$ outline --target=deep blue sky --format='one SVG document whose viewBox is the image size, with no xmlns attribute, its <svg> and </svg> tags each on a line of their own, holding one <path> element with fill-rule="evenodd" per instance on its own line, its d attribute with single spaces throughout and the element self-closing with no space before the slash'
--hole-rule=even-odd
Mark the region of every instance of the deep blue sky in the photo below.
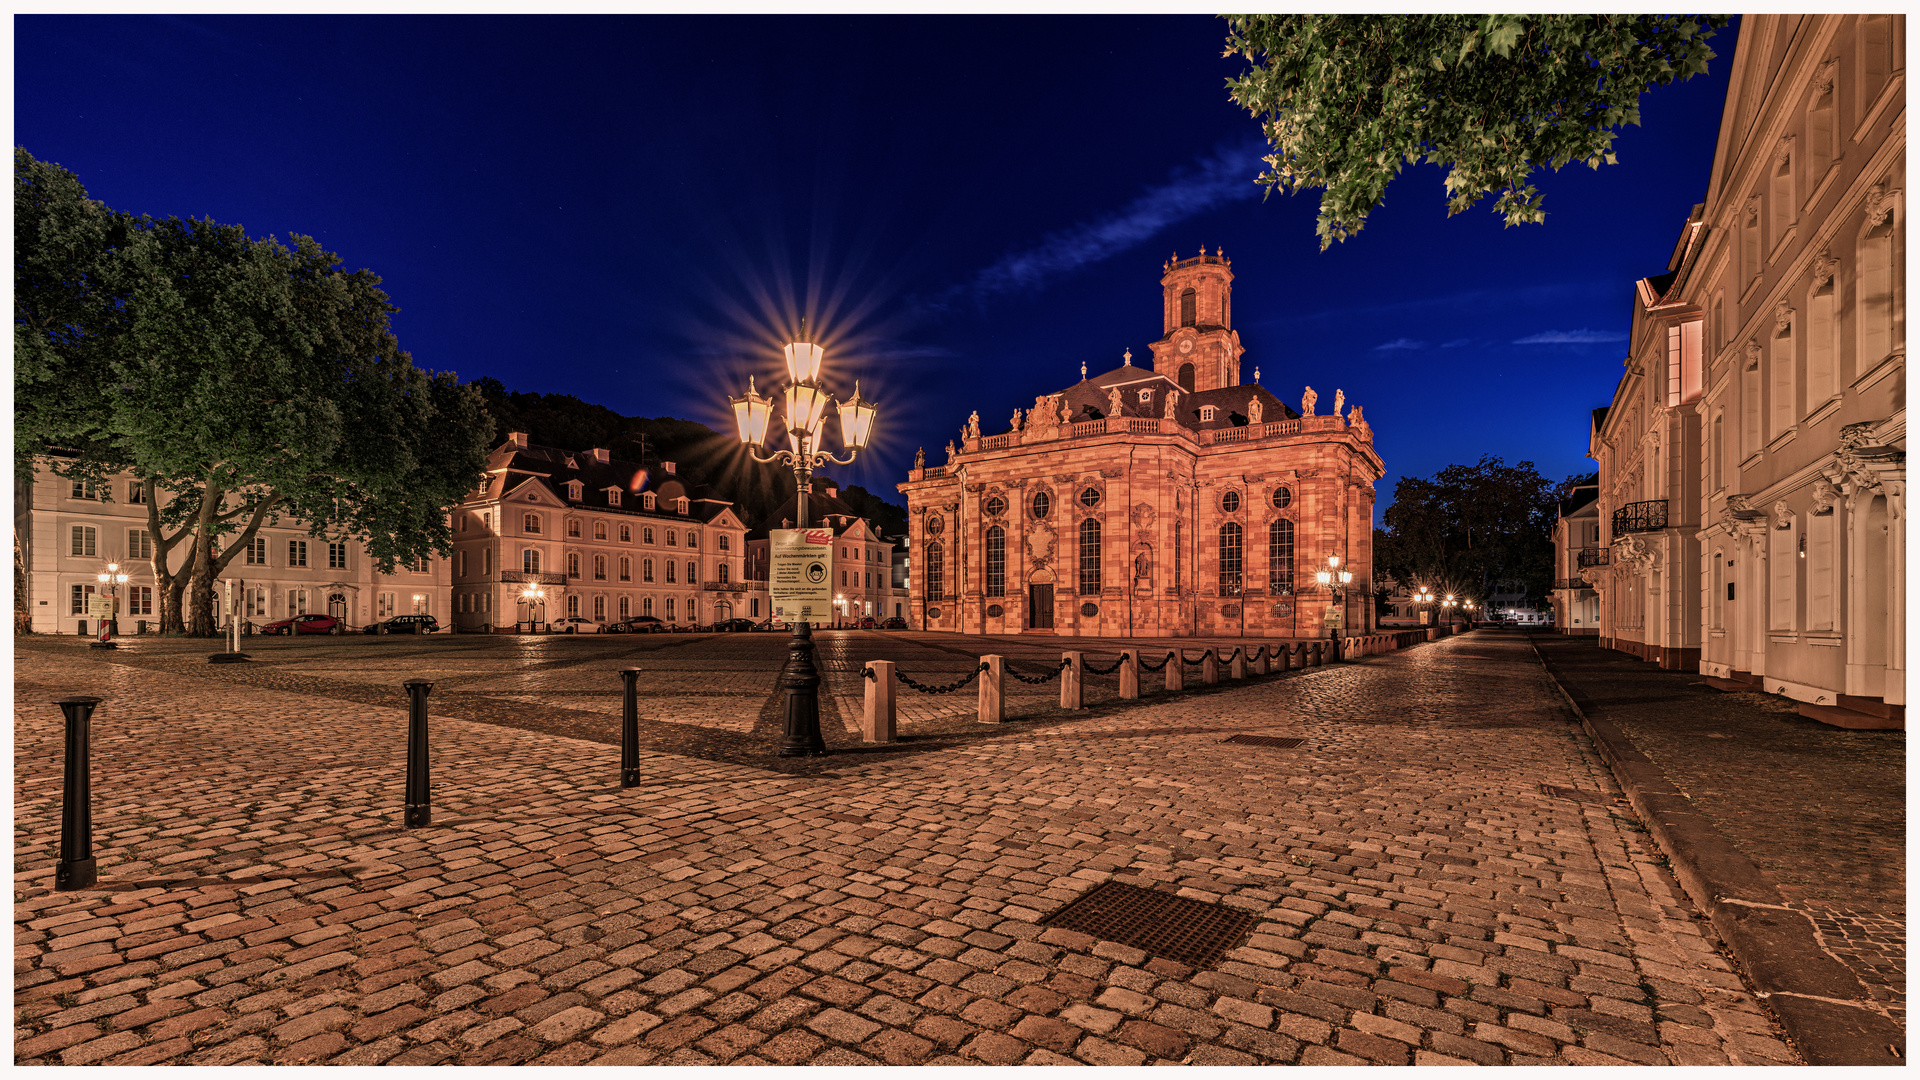
<svg viewBox="0 0 1920 1080">
<path fill-rule="evenodd" d="M 1389 472 L 1379 488 L 1384 509 L 1396 479 L 1491 455 L 1534 461 L 1551 480 L 1582 471 L 1588 410 L 1606 403 L 1621 370 L 1634 279 L 1662 271 L 1690 206 L 1704 196 L 1736 31 L 1718 33 L 1710 76 L 1653 91 L 1616 145 L 1620 165 L 1545 175 L 1547 224 L 1506 229 L 1485 205 L 1448 220 L 1438 169 L 1409 170 L 1359 236 L 1322 254 L 1312 231 L 1318 195 L 1260 197 L 1257 125 L 1222 89 L 1243 63 L 1220 58 L 1226 25 L 1216 18 L 15 17 L 16 143 L 77 173 L 92 195 L 121 210 L 237 222 L 256 235 L 311 234 L 352 268 L 372 267 L 400 308 L 395 331 L 420 365 L 523 390 L 570 393 L 630 415 L 678 415 L 730 427 L 725 397 L 780 370 L 776 347 L 803 313 L 828 345 L 829 373 L 883 404 L 875 453 L 839 474 L 890 495 L 918 445 L 934 456 L 974 408 L 991 434 L 1015 408 L 1147 349 L 1160 332 L 1158 276 L 1167 256 L 1224 246 L 1236 272 L 1235 324 L 1264 385 L 1290 402 L 1311 382 L 1325 404 L 1337 387 L 1365 409 Z"/>
</svg>

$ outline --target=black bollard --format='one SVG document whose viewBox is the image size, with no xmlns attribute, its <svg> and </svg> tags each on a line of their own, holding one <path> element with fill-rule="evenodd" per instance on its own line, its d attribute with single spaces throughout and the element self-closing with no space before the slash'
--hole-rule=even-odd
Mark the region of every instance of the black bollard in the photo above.
<svg viewBox="0 0 1920 1080">
<path fill-rule="evenodd" d="M 90 771 L 90 720 L 92 712 L 102 699 L 94 697 L 70 697 L 53 702 L 63 710 L 65 718 L 64 778 L 60 858 L 56 866 L 55 891 L 70 891 L 91 887 L 97 882 L 97 868 L 92 849 Z"/>
<path fill-rule="evenodd" d="M 623 693 L 621 776 L 620 787 L 631 788 L 639 785 L 638 752 L 638 726 L 636 684 L 641 668 L 626 668 L 619 671 L 624 684 Z"/>
<path fill-rule="evenodd" d="M 786 691 L 784 735 L 778 749 L 778 756 L 812 756 L 826 754 L 826 749 L 819 725 L 818 698 L 819 676 L 812 657 L 814 649 L 809 622 L 794 623 L 793 635 L 789 644 L 789 658 L 782 674 L 781 684 Z"/>
<path fill-rule="evenodd" d="M 429 680 L 413 679 L 402 683 L 409 696 L 409 719 L 404 828 L 424 827 L 431 824 L 431 801 L 428 768 L 428 737 L 426 699 L 433 685 Z"/>
</svg>

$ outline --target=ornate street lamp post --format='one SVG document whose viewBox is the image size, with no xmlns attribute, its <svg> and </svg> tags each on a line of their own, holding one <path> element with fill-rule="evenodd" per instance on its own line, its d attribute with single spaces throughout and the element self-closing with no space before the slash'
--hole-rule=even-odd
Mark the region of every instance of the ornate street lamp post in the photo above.
<svg viewBox="0 0 1920 1080">
<path fill-rule="evenodd" d="M 758 394 L 751 378 L 747 395 L 729 400 L 735 413 L 739 437 L 755 462 L 784 464 L 793 470 L 796 482 L 796 527 L 805 530 L 809 524 L 808 504 L 812 471 L 827 463 L 850 465 L 869 443 L 878 406 L 861 398 L 857 381 L 851 399 L 835 403 L 819 380 L 825 350 L 818 344 L 800 339 L 783 347 L 790 382 L 779 396 L 785 400 L 783 420 L 789 448 L 762 454 L 776 399 Z M 827 752 L 819 727 L 818 704 L 819 675 L 813 661 L 810 623 L 797 620 L 789 646 L 789 656 L 780 680 L 786 692 L 785 727 L 778 749 L 779 756 L 811 756 Z M 831 405 L 839 413 L 841 442 L 847 453 L 844 460 L 820 449 L 820 438 L 825 432 L 824 416 Z"/>
<path fill-rule="evenodd" d="M 1443 602 L 1443 611 L 1448 615 L 1448 627 L 1451 632 L 1454 624 L 1454 612 L 1457 607 L 1457 602 L 1454 596 L 1448 594 Z"/>
<path fill-rule="evenodd" d="M 97 574 L 97 579 L 105 588 L 109 601 L 109 618 L 102 621 L 102 636 L 93 645 L 104 648 L 118 648 L 111 638 L 117 631 L 117 601 L 118 587 L 129 582 L 129 575 L 121 571 L 117 563 L 109 563 L 105 571 Z"/>
<path fill-rule="evenodd" d="M 1425 587 L 1420 587 L 1418 592 L 1414 597 L 1414 602 L 1425 610 L 1422 612 L 1429 616 L 1428 623 L 1433 623 L 1432 614 L 1433 594 Z"/>
<path fill-rule="evenodd" d="M 537 632 L 538 622 L 534 617 L 535 605 L 544 616 L 544 590 L 531 586 L 522 591 L 522 600 L 528 607 L 529 614 L 528 629 L 529 633 Z"/>
<path fill-rule="evenodd" d="M 1340 569 L 1340 556 L 1329 554 L 1326 568 L 1316 572 L 1317 583 L 1330 590 L 1334 606 L 1339 607 L 1344 617 L 1344 594 L 1346 586 L 1350 584 L 1353 576 L 1351 572 Z M 1331 626 L 1329 630 L 1330 638 L 1337 641 L 1340 636 L 1340 626 Z"/>
</svg>

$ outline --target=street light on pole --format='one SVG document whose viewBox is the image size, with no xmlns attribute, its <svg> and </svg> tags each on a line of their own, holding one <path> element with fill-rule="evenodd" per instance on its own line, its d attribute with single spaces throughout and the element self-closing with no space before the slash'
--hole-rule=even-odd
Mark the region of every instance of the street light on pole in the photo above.
<svg viewBox="0 0 1920 1080">
<path fill-rule="evenodd" d="M 1337 555 L 1329 555 L 1327 559 L 1327 568 L 1315 572 L 1318 584 L 1330 590 L 1334 606 L 1341 609 L 1341 620 L 1336 620 L 1329 628 L 1330 639 L 1338 640 L 1340 636 L 1340 622 L 1343 621 L 1344 611 L 1343 605 L 1345 588 L 1352 582 L 1352 572 L 1340 569 L 1341 558 Z"/>
<path fill-rule="evenodd" d="M 777 398 L 760 395 L 751 377 L 747 394 L 729 399 L 735 414 L 739 439 L 756 462 L 786 465 L 795 473 L 797 527 L 804 531 L 809 525 L 808 503 L 813 470 L 827 463 L 850 465 L 869 443 L 878 407 L 861 397 L 857 380 L 851 399 L 835 403 L 819 380 L 825 348 L 806 339 L 802 321 L 802 338 L 783 347 L 789 381 L 782 394 L 788 448 L 761 454 Z M 818 717 L 818 674 L 813 661 L 810 623 L 793 621 L 793 634 L 781 682 L 786 691 L 785 728 L 778 750 L 779 756 L 807 756 L 825 753 Z M 843 459 L 821 449 L 820 441 L 825 432 L 824 417 L 830 406 L 839 413 L 841 442 L 847 453 Z"/>
<path fill-rule="evenodd" d="M 108 618 L 102 620 L 101 637 L 95 645 L 106 648 L 117 648 L 111 638 L 117 630 L 117 603 L 118 587 L 129 582 L 129 575 L 121 571 L 117 563 L 109 563 L 105 571 L 96 575 L 98 581 L 104 586 L 108 596 L 109 610 Z"/>
<path fill-rule="evenodd" d="M 528 628 L 529 633 L 536 632 L 538 623 L 534 616 L 534 609 L 537 604 L 542 615 L 544 614 L 544 591 L 536 587 L 529 586 L 522 592 L 522 602 L 528 606 L 529 613 Z"/>
</svg>

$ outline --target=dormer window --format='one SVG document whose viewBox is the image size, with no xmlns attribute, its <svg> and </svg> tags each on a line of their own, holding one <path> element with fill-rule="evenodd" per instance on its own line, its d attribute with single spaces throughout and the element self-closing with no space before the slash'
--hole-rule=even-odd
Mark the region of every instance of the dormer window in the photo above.
<svg viewBox="0 0 1920 1080">
<path fill-rule="evenodd" d="M 684 515 L 688 514 L 690 502 L 688 498 L 683 496 L 676 500 L 676 509 L 677 513 Z"/>
<path fill-rule="evenodd" d="M 616 507 L 621 505 L 621 500 L 622 492 L 618 487 L 607 488 L 608 505 Z"/>
<path fill-rule="evenodd" d="M 572 481 L 567 484 L 568 498 L 573 501 L 579 501 L 582 496 L 582 486 L 580 482 L 576 481 Z"/>
<path fill-rule="evenodd" d="M 654 493 L 649 492 L 642 495 L 642 505 L 645 510 L 651 511 L 656 509 L 657 497 Z"/>
<path fill-rule="evenodd" d="M 1213 421 L 1216 417 L 1217 411 L 1215 406 L 1209 405 L 1205 405 L 1200 408 L 1200 417 L 1202 421 Z"/>
</svg>

